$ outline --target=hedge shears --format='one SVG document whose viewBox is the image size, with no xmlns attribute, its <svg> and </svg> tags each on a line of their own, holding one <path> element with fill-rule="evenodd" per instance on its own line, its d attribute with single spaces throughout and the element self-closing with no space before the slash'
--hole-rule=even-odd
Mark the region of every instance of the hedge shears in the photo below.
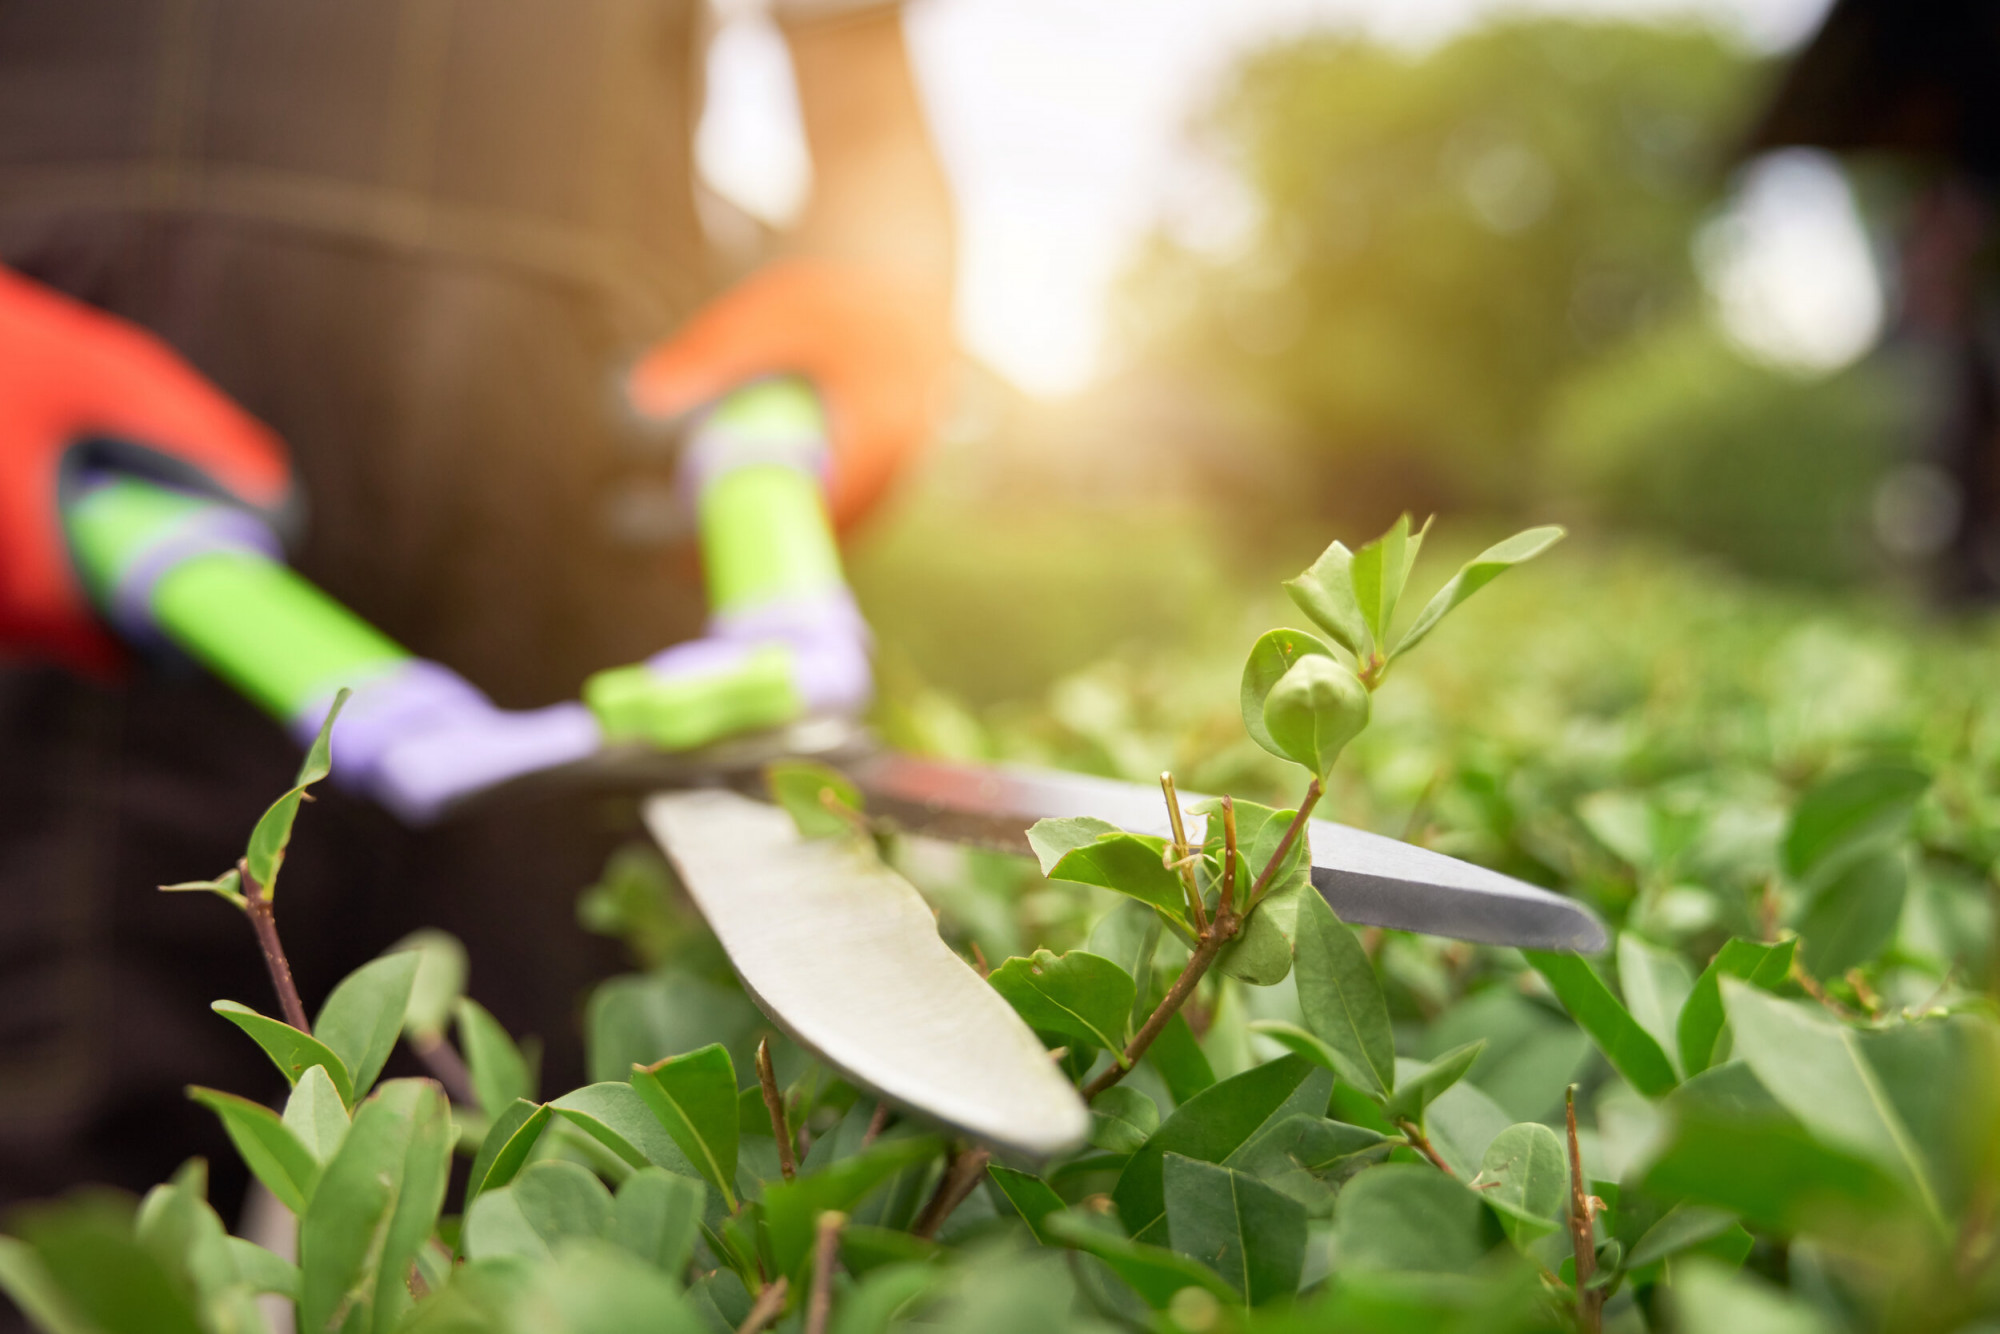
<svg viewBox="0 0 2000 1334">
<path fill-rule="evenodd" d="M 1088 1111 L 1029 1028 L 939 937 L 933 913 L 906 880 L 840 841 L 804 839 L 783 811 L 749 796 L 766 761 L 796 754 L 825 759 L 849 775 L 877 813 L 908 833 L 1027 853 L 1026 829 L 1042 817 L 1093 816 L 1137 833 L 1167 834 L 1168 816 L 1157 789 L 1075 774 L 924 759 L 884 749 L 850 719 L 867 699 L 866 631 L 848 595 L 821 490 L 825 432 L 816 399 L 800 382 L 778 379 L 739 390 L 693 428 L 685 456 L 712 613 L 709 634 L 646 662 L 593 676 L 578 700 L 527 711 L 499 710 L 457 672 L 413 656 L 289 568 L 263 521 L 223 502 L 125 472 L 78 476 L 65 488 L 65 520 L 79 571 L 102 614 L 134 645 L 170 645 L 197 660 L 306 742 L 317 730 L 338 690 L 355 691 L 333 734 L 334 775 L 419 825 L 478 803 L 525 800 L 544 787 L 585 784 L 648 792 L 644 817 L 752 995 L 775 1024 L 860 1087 L 998 1147 L 1041 1158 L 1074 1147 L 1088 1133 Z M 1345 921 L 1527 948 L 1601 952 L 1605 928 L 1583 905 L 1479 866 L 1327 820 L 1311 822 L 1312 883 Z"/>
</svg>

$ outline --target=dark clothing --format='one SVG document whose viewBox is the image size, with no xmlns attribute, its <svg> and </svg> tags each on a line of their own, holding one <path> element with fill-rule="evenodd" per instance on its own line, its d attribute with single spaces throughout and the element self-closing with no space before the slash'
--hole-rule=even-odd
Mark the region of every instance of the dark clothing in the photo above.
<svg viewBox="0 0 2000 1334">
<path fill-rule="evenodd" d="M 615 377 L 710 290 L 689 168 L 697 53 L 695 0 L 0 0 L 0 262 L 156 331 L 290 443 L 310 512 L 297 567 L 414 652 L 460 671 L 507 707 L 570 699 L 589 671 L 639 659 L 699 625 L 699 587 L 684 549 L 631 539 L 630 497 L 668 493 L 671 453 L 625 418 Z M 283 1083 L 246 1038 L 206 1008 L 224 996 L 276 1013 L 247 922 L 214 898 L 157 894 L 155 884 L 214 874 L 231 865 L 261 808 L 288 785 L 298 756 L 279 728 L 197 671 L 147 670 L 114 687 L 19 667 L 0 671 L 0 1206 L 91 1178 L 142 1189 L 195 1150 L 209 1153 L 225 1211 L 242 1176 L 211 1116 L 181 1096 L 191 1081 L 268 1099 Z M 278 917 L 310 1010 L 342 974 L 418 925 L 440 925 L 468 942 L 474 990 L 510 1028 L 546 1039 L 549 1087 L 581 1081 L 579 1000 L 616 960 L 574 924 L 573 898 L 631 826 L 629 807 L 593 798 L 552 798 L 410 834 L 364 803 L 332 793 L 305 811 L 277 895 Z"/>
</svg>

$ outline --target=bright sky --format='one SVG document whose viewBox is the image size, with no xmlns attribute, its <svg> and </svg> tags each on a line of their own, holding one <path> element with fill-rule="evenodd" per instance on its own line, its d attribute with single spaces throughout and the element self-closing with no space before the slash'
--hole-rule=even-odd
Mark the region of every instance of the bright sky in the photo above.
<svg viewBox="0 0 2000 1334">
<path fill-rule="evenodd" d="M 912 44 L 932 124 L 954 186 L 961 220 L 960 335 L 971 351 L 1031 393 L 1061 394 L 1084 386 L 1116 350 L 1105 347 L 1107 296 L 1139 239 L 1162 222 L 1219 240 L 1245 221 L 1244 201 L 1190 150 L 1183 131 L 1236 57 L 1278 36 L 1318 27 L 1356 27 L 1403 45 L 1431 44 L 1503 9 L 1661 17 L 1696 15 L 1730 26 L 1764 49 L 1783 49 L 1809 34 L 1829 0 L 1245 0 L 916 0 L 908 17 Z M 1810 164 L 1761 182 L 1763 193 L 1737 210 L 1710 249 L 1721 314 L 1745 346 L 1801 367 L 1836 364 L 1879 319 L 1880 300 L 1843 185 Z M 749 0 L 726 0 L 723 31 L 710 57 L 711 102 L 699 145 L 703 173 L 716 188 L 761 217 L 780 222 L 796 210 L 810 179 L 782 44 Z M 1800 262 L 1785 263 L 1800 235 L 1810 237 L 1820 261 L 1847 265 L 1831 299 Z M 1845 339 L 1813 336 L 1827 326 L 1829 299 Z"/>
</svg>

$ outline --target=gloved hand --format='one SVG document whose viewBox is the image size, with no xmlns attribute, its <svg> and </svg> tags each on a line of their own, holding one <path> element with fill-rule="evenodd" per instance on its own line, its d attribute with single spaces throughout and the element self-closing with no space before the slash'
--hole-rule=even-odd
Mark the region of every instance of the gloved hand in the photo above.
<svg viewBox="0 0 2000 1334">
<path fill-rule="evenodd" d="M 704 638 L 671 647 L 641 664 L 599 673 L 586 682 L 583 696 L 609 738 L 679 751 L 743 731 L 779 726 L 808 716 L 851 715 L 866 705 L 871 691 L 868 630 L 845 585 L 821 487 L 827 465 L 824 420 L 813 392 L 796 378 L 756 382 L 729 395 L 694 431 L 682 462 L 681 482 L 696 508 L 711 615 Z"/>
<path fill-rule="evenodd" d="M 830 455 L 826 476 L 831 511 L 837 525 L 845 529 L 877 502 L 896 474 L 928 440 L 945 410 L 953 362 L 948 292 L 878 267 L 830 259 L 788 258 L 771 263 L 697 313 L 683 329 L 654 348 L 632 372 L 631 401 L 643 413 L 671 419 L 712 405 L 748 382 L 779 375 L 798 375 L 809 381 L 825 408 Z"/>
<path fill-rule="evenodd" d="M 676 750 L 810 716 L 850 715 L 865 707 L 872 690 L 868 630 L 845 586 L 832 529 L 859 519 L 929 436 L 942 409 L 952 362 L 946 293 L 899 274 L 857 263 L 795 257 L 773 263 L 718 299 L 644 359 L 631 376 L 630 395 L 639 410 L 667 418 L 709 409 L 693 431 L 682 465 L 682 488 L 697 514 L 711 614 L 706 635 L 633 666 L 600 673 L 585 684 L 584 697 L 609 737 Z"/>
<path fill-rule="evenodd" d="M 525 712 L 500 709 L 471 684 L 444 666 L 412 656 L 280 563 L 276 538 L 254 515 L 205 498 L 122 476 L 85 478 L 64 508 L 68 537 L 86 581 L 108 621 L 131 643 L 168 641 L 192 655 L 286 726 L 303 748 L 313 740 L 340 688 L 353 690 L 331 736 L 335 781 L 380 803 L 408 824 L 426 824 L 460 799 L 512 778 L 584 758 L 599 749 L 602 733 L 588 709 L 576 702 Z"/>
<path fill-rule="evenodd" d="M 282 444 L 153 336 L 123 321 L 88 307 L 5 270 L 0 270 L 0 653 L 45 656 L 88 670 L 106 670 L 119 659 L 114 641 L 102 630 L 72 569 L 62 524 L 62 493 L 85 466 L 95 463 L 155 476 L 273 515 L 284 505 L 290 488 L 290 470 Z"/>
</svg>

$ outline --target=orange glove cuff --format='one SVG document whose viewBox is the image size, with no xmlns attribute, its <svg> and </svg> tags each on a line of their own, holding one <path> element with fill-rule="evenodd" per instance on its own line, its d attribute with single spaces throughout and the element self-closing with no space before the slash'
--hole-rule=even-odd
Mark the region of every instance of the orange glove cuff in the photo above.
<svg viewBox="0 0 2000 1334">
<path fill-rule="evenodd" d="M 877 502 L 902 467 L 927 443 L 943 413 L 953 363 L 947 293 L 877 269 L 820 259 L 791 258 L 774 262 L 717 298 L 644 358 L 632 374 L 630 393 L 636 407 L 652 415 L 677 416 L 714 401 L 746 381 L 774 374 L 797 373 L 811 379 L 828 412 L 832 455 L 830 506 L 836 524 L 849 526 Z"/>
<path fill-rule="evenodd" d="M 116 647 L 100 628 L 71 566 L 60 510 L 60 488 L 66 459 L 75 446 L 89 440 L 116 441 L 115 460 L 276 514 L 291 488 L 287 453 L 275 436 L 216 390 L 157 337 L 0 268 L 0 651 L 25 652 L 103 671 L 118 660 Z"/>
</svg>

